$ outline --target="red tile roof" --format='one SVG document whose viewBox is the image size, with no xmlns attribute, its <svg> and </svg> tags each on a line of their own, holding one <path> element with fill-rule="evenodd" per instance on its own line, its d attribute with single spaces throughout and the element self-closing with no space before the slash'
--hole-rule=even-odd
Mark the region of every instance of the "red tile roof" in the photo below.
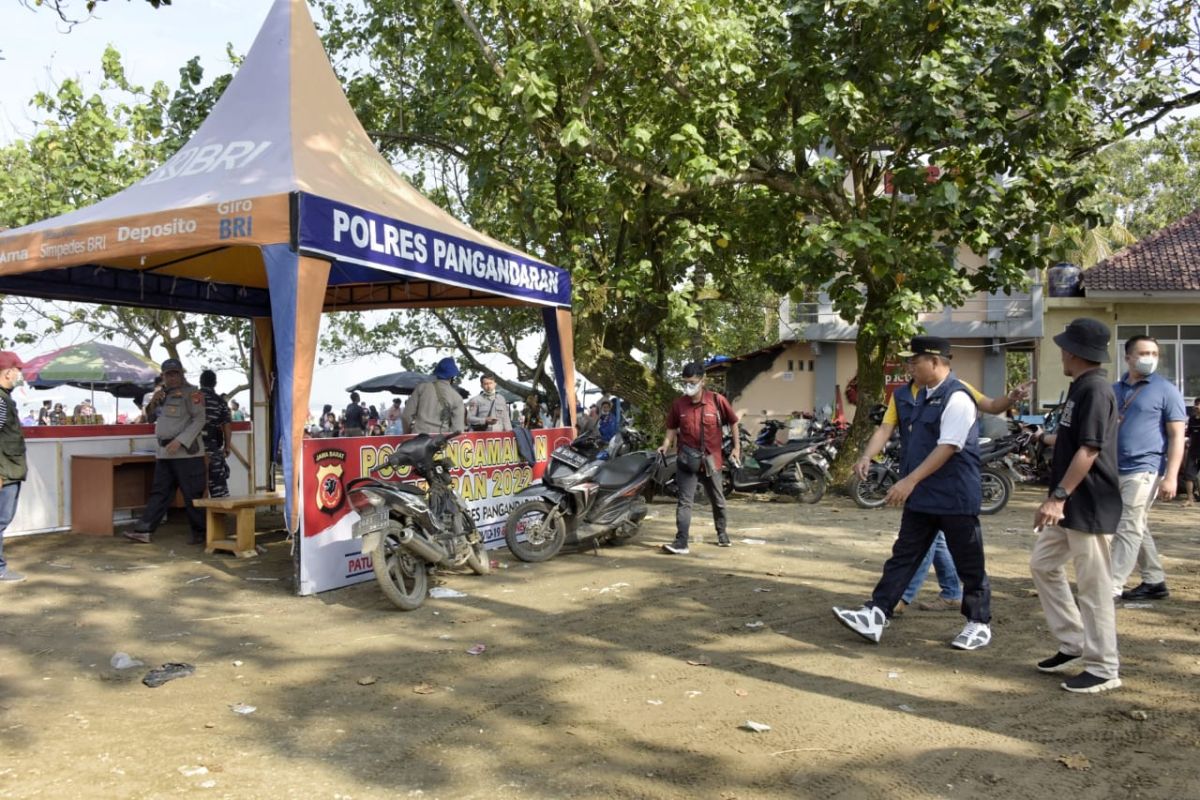
<svg viewBox="0 0 1200 800">
<path fill-rule="evenodd" d="M 1085 290 L 1102 291 L 1161 292 L 1183 291 L 1200 292 L 1200 208 L 1190 214 L 1120 251 L 1084 272 L 1083 283 Z"/>
</svg>

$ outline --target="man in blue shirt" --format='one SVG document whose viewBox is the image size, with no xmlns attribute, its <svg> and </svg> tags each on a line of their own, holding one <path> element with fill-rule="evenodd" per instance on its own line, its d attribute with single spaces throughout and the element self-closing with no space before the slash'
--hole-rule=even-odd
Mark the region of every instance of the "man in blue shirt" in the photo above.
<svg viewBox="0 0 1200 800">
<path fill-rule="evenodd" d="M 1119 423 L 1118 444 L 1118 464 L 1123 510 L 1111 547 L 1114 596 L 1130 600 L 1164 599 L 1169 596 L 1162 564 L 1148 527 L 1148 511 L 1157 496 L 1170 501 L 1175 495 L 1184 450 L 1186 413 L 1184 398 L 1172 382 L 1155 373 L 1159 357 L 1158 342 L 1151 336 L 1134 336 L 1125 343 L 1125 360 L 1129 370 L 1113 387 L 1117 403 Z M 1136 565 L 1141 572 L 1141 583 L 1133 589 L 1124 590 L 1125 583 Z"/>
</svg>

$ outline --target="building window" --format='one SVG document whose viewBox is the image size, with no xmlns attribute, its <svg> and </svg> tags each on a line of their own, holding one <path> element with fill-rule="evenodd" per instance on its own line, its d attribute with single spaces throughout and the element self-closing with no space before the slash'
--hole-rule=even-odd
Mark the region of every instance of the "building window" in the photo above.
<svg viewBox="0 0 1200 800">
<path fill-rule="evenodd" d="M 808 371 L 812 372 L 814 369 L 814 361 L 809 359 L 808 364 Z"/>
<path fill-rule="evenodd" d="M 789 302 L 789 323 L 796 325 L 809 325 L 818 323 L 819 308 L 818 293 L 812 289 L 793 295 Z"/>
<path fill-rule="evenodd" d="M 794 371 L 794 361 L 790 358 L 787 363 L 787 371 L 790 372 Z"/>
<path fill-rule="evenodd" d="M 1175 384 L 1186 397 L 1200 396 L 1200 325 L 1118 325 L 1116 348 L 1118 360 L 1115 371 L 1122 375 L 1126 370 L 1123 362 L 1125 341 L 1134 336 L 1141 335 L 1151 336 L 1158 340 L 1160 352 L 1158 374 Z"/>
</svg>

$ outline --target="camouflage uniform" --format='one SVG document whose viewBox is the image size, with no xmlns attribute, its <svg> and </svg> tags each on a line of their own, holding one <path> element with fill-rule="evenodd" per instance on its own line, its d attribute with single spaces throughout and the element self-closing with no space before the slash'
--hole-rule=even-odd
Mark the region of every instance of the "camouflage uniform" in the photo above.
<svg viewBox="0 0 1200 800">
<path fill-rule="evenodd" d="M 229 496 L 228 480 L 230 473 L 225 451 L 225 426 L 231 424 L 232 420 L 229 407 L 213 388 L 203 387 L 199 390 L 204 395 L 205 415 L 205 425 L 203 429 L 203 443 L 208 460 L 207 473 L 208 495 L 213 498 Z"/>
</svg>

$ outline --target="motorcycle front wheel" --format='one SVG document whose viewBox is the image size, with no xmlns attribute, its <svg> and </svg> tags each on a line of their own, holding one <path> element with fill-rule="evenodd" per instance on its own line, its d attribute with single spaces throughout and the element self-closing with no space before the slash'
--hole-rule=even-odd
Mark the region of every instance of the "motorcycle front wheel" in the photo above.
<svg viewBox="0 0 1200 800">
<path fill-rule="evenodd" d="M 866 478 L 861 480 L 857 475 L 852 475 L 847 486 L 849 493 L 859 507 L 870 509 L 879 508 L 884 505 L 887 492 L 895 481 L 895 475 L 882 466 L 875 466 L 870 469 Z"/>
<path fill-rule="evenodd" d="M 796 479 L 799 485 L 799 489 L 796 498 L 801 504 L 815 504 L 821 500 L 826 490 L 826 478 L 818 467 L 807 463 L 795 465 L 796 473 Z"/>
<path fill-rule="evenodd" d="M 552 524 L 547 525 L 547 520 L 552 511 L 552 506 L 540 500 L 531 500 L 519 505 L 510 512 L 505 525 L 505 540 L 508 548 L 515 558 L 527 562 L 540 562 L 550 559 L 560 551 L 565 541 L 566 531 L 564 523 L 561 517 L 556 518 Z M 522 541 L 517 538 L 522 532 L 526 538 Z"/>
<path fill-rule="evenodd" d="M 1005 507 L 1011 494 L 1013 485 L 1008 477 L 999 470 L 986 465 L 980 472 L 982 499 L 981 514 L 988 515 L 997 513 Z"/>
<path fill-rule="evenodd" d="M 393 520 L 380 538 L 375 550 L 371 553 L 373 570 L 380 587 L 387 598 L 403 611 L 414 610 L 423 604 L 428 591 L 428 566 L 425 561 L 400 546 L 401 525 Z"/>
</svg>

